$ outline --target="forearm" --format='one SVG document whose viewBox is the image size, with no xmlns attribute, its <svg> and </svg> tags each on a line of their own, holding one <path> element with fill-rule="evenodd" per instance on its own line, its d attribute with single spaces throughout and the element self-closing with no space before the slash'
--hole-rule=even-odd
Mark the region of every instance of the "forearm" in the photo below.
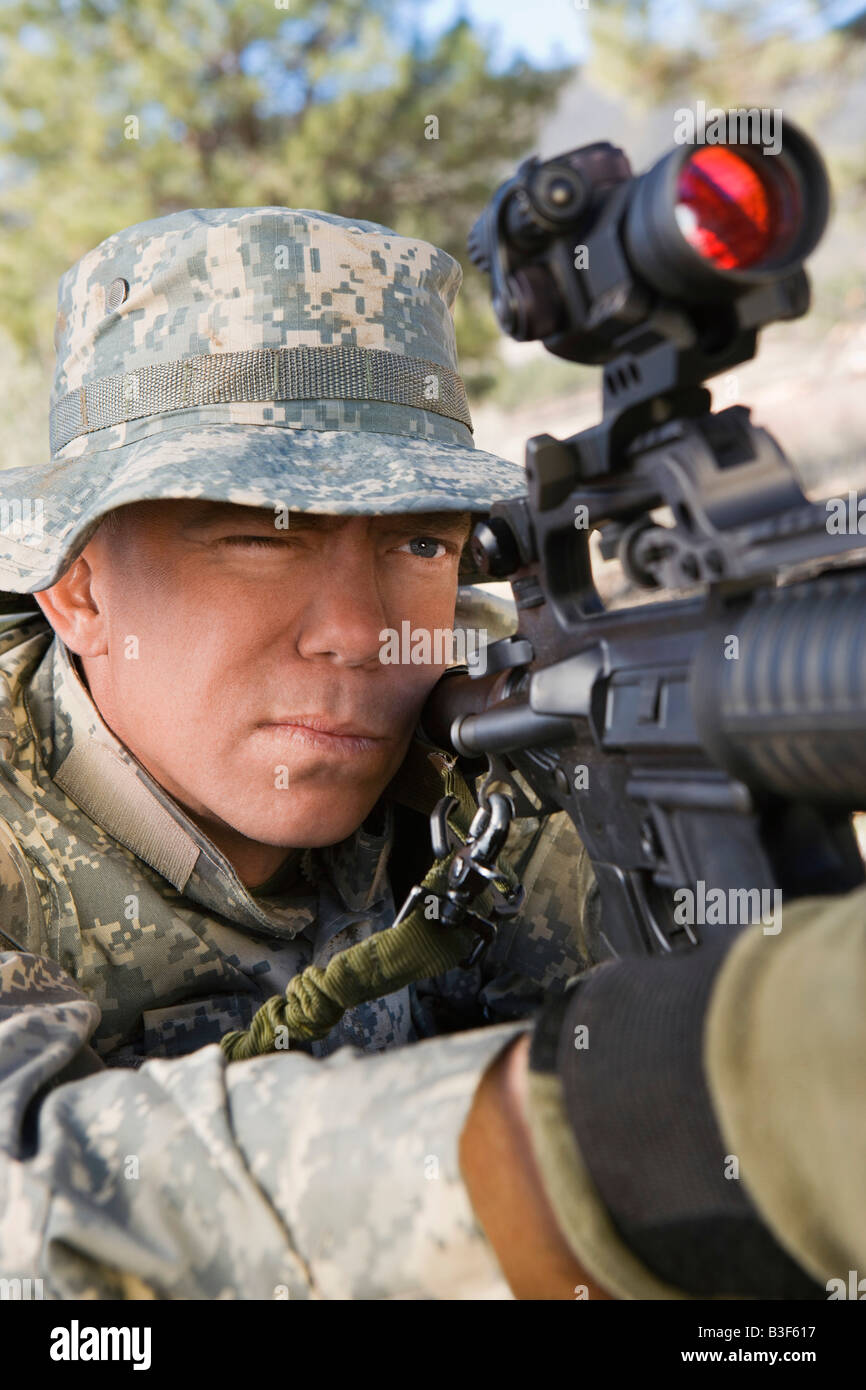
<svg viewBox="0 0 866 1390">
<path fill-rule="evenodd" d="M 582 1269 L 559 1228 L 549 1203 L 533 1153 L 526 1118 L 530 1034 L 523 1034 L 493 1061 L 479 1085 L 460 1142 L 460 1167 L 475 1213 L 495 1251 L 501 1267 L 516 1298 L 523 1300 L 570 1300 L 581 1297 L 608 1299 L 608 1295 Z"/>
</svg>

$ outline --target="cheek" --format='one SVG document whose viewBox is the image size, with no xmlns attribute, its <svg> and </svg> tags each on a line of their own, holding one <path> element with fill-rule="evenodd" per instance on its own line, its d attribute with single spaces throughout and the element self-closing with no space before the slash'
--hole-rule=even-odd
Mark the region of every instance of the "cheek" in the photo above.
<svg viewBox="0 0 866 1390">
<path fill-rule="evenodd" d="M 397 626 L 400 620 L 408 619 L 414 629 L 431 631 L 449 629 L 453 626 L 457 593 L 457 572 L 455 568 L 444 574 L 426 575 L 414 574 L 410 577 L 396 577 L 389 590 L 388 611 L 392 616 L 391 626 Z"/>
<path fill-rule="evenodd" d="M 217 582 L 216 575 L 172 573 L 165 568 L 134 589 L 126 588 L 121 619 L 113 624 L 110 646 L 115 709 L 128 742 L 161 763 L 165 759 L 208 783 L 242 770 L 255 783 L 261 782 L 263 750 L 253 754 L 247 740 L 250 723 L 272 708 L 284 683 L 297 683 L 312 703 L 320 702 L 322 687 L 320 669 L 293 656 L 286 622 L 299 600 L 299 584 L 290 592 L 251 595 L 249 584 Z M 406 618 L 415 632 L 447 632 L 453 628 L 457 582 L 456 571 L 447 575 L 405 577 L 390 587 L 387 606 L 390 626 L 398 630 Z M 390 664 L 372 678 L 367 672 L 365 700 L 388 705 L 392 729 L 408 741 L 429 690 L 441 674 L 442 664 Z M 347 769 L 331 774 L 348 787 Z"/>
<path fill-rule="evenodd" d="M 455 628 L 456 578 L 450 585 L 438 584 L 423 596 L 423 601 L 416 603 L 410 615 L 412 631 L 416 634 L 429 634 L 429 664 L 426 664 L 426 648 L 422 643 L 415 641 L 413 647 L 421 646 L 422 664 L 418 667 L 411 667 L 412 671 L 420 673 L 412 682 L 416 689 L 423 687 L 426 679 L 427 690 L 438 679 L 444 669 L 454 661 L 461 662 L 465 659 L 465 635 Z"/>
<path fill-rule="evenodd" d="M 225 722 L 244 669 L 255 670 L 251 655 L 255 648 L 267 650 L 266 637 L 258 637 L 256 625 L 262 621 L 261 609 L 251 611 L 209 595 L 188 592 L 180 603 L 176 593 L 171 604 L 161 602 L 159 591 L 147 595 L 145 601 L 127 605 L 121 622 L 115 624 L 110 639 L 112 679 L 123 718 L 135 718 L 144 738 L 157 731 L 175 747 L 199 735 L 203 725 L 209 726 L 212 743 L 226 727 Z"/>
</svg>

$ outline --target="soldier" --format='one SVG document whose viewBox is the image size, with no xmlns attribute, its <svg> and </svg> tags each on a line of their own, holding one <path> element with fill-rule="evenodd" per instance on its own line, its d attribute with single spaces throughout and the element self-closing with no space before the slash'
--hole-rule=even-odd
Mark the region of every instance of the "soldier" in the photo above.
<svg viewBox="0 0 866 1390">
<path fill-rule="evenodd" d="M 442 251 L 379 226 L 311 211 L 273 208 L 183 212 L 115 234 L 70 270 L 60 284 L 50 465 L 3 476 L 21 523 L 2 537 L 0 576 L 12 606 L 39 605 L 9 620 L 0 639 L 2 774 L 0 781 L 0 980 L 0 1266 L 7 1278 L 43 1278 L 50 1297 L 575 1297 L 825 1296 L 821 1278 L 853 1249 L 831 1206 L 817 1246 L 814 1221 L 788 1239 L 789 1208 L 814 1176 L 815 1151 L 790 1165 L 778 1202 L 775 1178 L 796 1078 L 782 1067 L 776 1145 L 761 1147 L 754 1090 L 741 1095 L 735 1080 L 744 1054 L 758 1082 L 780 1075 L 775 1054 L 751 1053 L 729 1026 L 748 977 L 761 979 L 752 1014 L 769 1035 L 797 961 L 810 958 L 814 912 L 786 956 L 766 957 L 766 940 L 747 930 L 728 955 L 698 952 L 679 961 L 602 962 L 595 938 L 596 896 L 585 853 L 565 815 L 516 822 L 502 869 L 525 885 L 526 902 L 473 967 L 462 968 L 472 932 L 444 932 L 423 910 L 440 902 L 425 819 L 444 790 L 457 798 L 451 829 L 464 834 L 479 791 L 471 772 L 431 745 L 417 718 L 443 663 L 382 663 L 384 634 L 450 627 L 470 516 L 522 488 L 521 471 L 473 448 L 450 319 L 461 268 Z M 495 605 L 462 589 L 459 621 L 500 634 Z M 391 925 L 407 888 L 420 879 L 430 890 L 400 926 Z M 749 1193 L 723 1171 L 732 1148 L 748 1170 Z M 547 995 L 528 1058 L 527 1018 Z M 710 1014 L 706 1085 L 700 1062 L 708 999 Z M 604 1041 L 578 1052 L 579 1029 Z"/>
<path fill-rule="evenodd" d="M 0 637 L 2 765 L 0 807 L 4 1003 L 42 1001 L 36 1033 L 43 1081 L 99 1069 L 82 1090 L 105 1113 L 96 1088 L 120 1083 L 126 1115 L 108 1143 L 117 1161 L 102 1215 L 132 1242 L 159 1190 L 190 1210 L 175 1184 L 196 1126 L 172 1155 L 172 1124 L 141 1064 L 156 1059 L 180 1079 L 194 1107 L 224 1077 L 222 1053 L 206 1045 L 240 1035 L 298 979 L 315 980 L 326 1021 L 268 1037 L 283 1096 L 326 1080 L 324 1057 L 345 1077 L 346 1043 L 371 1054 L 446 1032 L 442 1054 L 396 1052 L 397 1068 L 352 1085 L 359 1179 L 371 1163 L 400 1220 L 377 1213 L 373 1189 L 338 1218 L 313 1130 L 281 1172 L 311 1229 L 295 1251 L 277 1239 L 275 1215 L 248 1183 L 261 1249 L 239 1211 L 219 1235 L 202 1213 L 204 1240 L 221 1242 L 228 1263 L 184 1268 L 174 1251 L 139 1277 L 168 1296 L 222 1292 L 234 1267 L 238 1296 L 270 1296 L 275 1285 L 332 1296 L 449 1291 L 503 1285 L 458 1179 L 456 1141 L 480 1068 L 515 1028 L 464 1031 L 524 1016 L 588 962 L 581 905 L 593 886 L 585 855 L 566 817 L 522 819 L 506 856 L 527 889 L 524 911 L 470 970 L 459 967 L 477 937 L 424 919 L 439 901 L 432 890 L 403 928 L 385 932 L 413 881 L 433 887 L 428 815 L 445 791 L 457 794 L 465 830 L 475 785 L 415 727 L 444 659 L 386 664 L 380 658 L 387 631 L 503 630 L 502 608 L 464 585 L 455 617 L 461 555 L 473 515 L 522 488 L 522 470 L 474 448 L 451 318 L 462 269 L 446 252 L 378 225 L 306 210 L 263 208 L 181 212 L 116 233 L 83 258 L 60 281 L 49 467 L 6 472 L 3 492 L 17 521 L 0 539 L 0 580 L 14 609 Z M 361 982 L 353 1008 L 327 994 L 330 963 L 372 940 L 378 974 Z M 70 1268 L 48 1279 L 58 1293 L 130 1291 L 124 1276 Z M 442 1081 L 421 1131 L 401 1140 L 411 1094 L 429 1068 Z M 309 1125 L 347 1124 L 351 1111 L 328 1084 L 328 1101 L 291 1102 Z M 236 1068 L 250 1106 L 249 1158 L 275 1117 Z M 60 1008 L 59 1055 L 43 1046 L 54 999 Z M 333 1271 L 306 1274 L 313 1245 Z M 19 1085 L 32 1062 L 25 1046 L 13 1069 Z M 160 1175 L 146 1149 L 159 1133 Z M 348 1257 L 362 1222 L 364 1253 Z M 124 1177 L 125 1155 L 142 1177 Z"/>
</svg>

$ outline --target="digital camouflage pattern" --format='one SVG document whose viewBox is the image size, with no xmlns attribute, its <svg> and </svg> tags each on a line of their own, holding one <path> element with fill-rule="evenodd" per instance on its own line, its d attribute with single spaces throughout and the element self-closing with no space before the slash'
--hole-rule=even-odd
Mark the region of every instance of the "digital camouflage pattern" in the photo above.
<svg viewBox="0 0 866 1390">
<path fill-rule="evenodd" d="M 100 1067 L 85 1077 L 81 1051 L 98 1018 L 98 1009 L 55 963 L 26 954 L 0 952 L 0 1278 L 42 1280 L 45 1299 L 121 1298 L 324 1299 L 508 1298 L 510 1293 L 472 1211 L 459 1172 L 456 1142 L 482 1071 L 522 1025 L 507 1023 L 368 1057 L 348 1048 L 321 1062 L 294 1052 L 228 1065 L 219 1047 L 209 1046 L 183 1059 L 149 1061 L 139 1070 Z M 37 1148 L 25 1110 L 43 1086 Z"/>
<path fill-rule="evenodd" d="M 567 816 L 516 821 L 507 856 L 527 887 L 525 908 L 471 972 L 456 969 L 349 1012 L 323 1041 L 225 1070 L 218 1036 L 240 1026 L 297 971 L 387 927 L 396 913 L 389 861 L 400 803 L 385 794 L 380 828 L 364 826 L 337 847 L 292 853 L 288 866 L 253 893 L 241 884 L 229 863 L 102 722 L 66 648 L 39 616 L 0 628 L 0 948 L 2 957 L 0 1105 L 8 1121 L 0 1141 L 0 1271 L 9 1277 L 43 1277 L 54 1297 L 272 1297 L 275 1285 L 303 1297 L 508 1297 L 459 1179 L 455 1145 L 482 1070 L 549 991 L 559 989 L 591 959 L 583 909 L 594 885 L 586 856 Z M 36 1091 L 84 1076 L 43 1101 L 38 1152 L 21 1118 Z M 459 623 L 494 619 L 496 604 L 463 590 Z M 444 755 L 417 742 L 411 752 L 435 772 Z M 148 1181 L 123 1176 L 130 1154 Z"/>
<path fill-rule="evenodd" d="M 1 491 L 8 510 L 0 532 L 0 591 L 22 593 L 49 587 L 67 570 L 109 510 L 143 498 L 192 498 L 338 514 L 450 510 L 483 512 L 496 500 L 525 492 L 523 469 L 474 447 L 465 392 L 458 370 L 452 308 L 462 279 L 460 263 L 439 248 L 375 223 L 305 209 L 269 208 L 191 209 L 122 229 L 87 254 L 60 279 L 55 339 L 57 366 L 51 400 L 52 459 L 44 468 L 6 470 Z"/>
</svg>

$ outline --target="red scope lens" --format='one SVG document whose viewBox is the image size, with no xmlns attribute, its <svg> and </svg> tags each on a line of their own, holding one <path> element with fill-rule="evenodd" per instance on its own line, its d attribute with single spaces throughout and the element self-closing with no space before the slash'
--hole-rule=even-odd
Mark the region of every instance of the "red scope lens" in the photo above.
<svg viewBox="0 0 866 1390">
<path fill-rule="evenodd" d="M 695 151 L 682 165 L 677 182 L 675 217 L 681 234 L 698 254 L 720 269 L 731 270 L 746 269 L 776 257 L 790 245 L 798 223 L 783 170 L 763 170 L 728 147 L 714 146 Z M 767 167 L 770 156 L 761 161 Z"/>
</svg>

